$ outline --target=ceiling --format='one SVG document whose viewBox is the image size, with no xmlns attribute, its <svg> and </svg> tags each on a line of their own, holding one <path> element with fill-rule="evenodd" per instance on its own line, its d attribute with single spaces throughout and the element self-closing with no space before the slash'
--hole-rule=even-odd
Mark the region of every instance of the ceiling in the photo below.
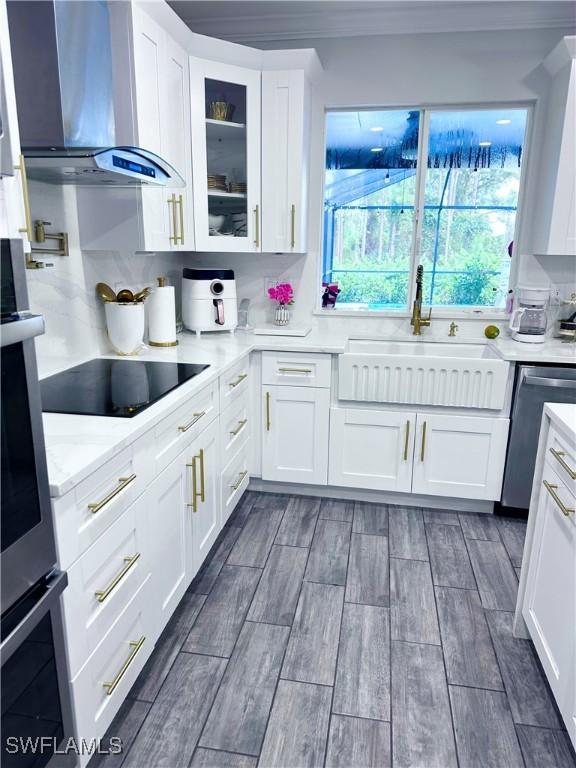
<svg viewBox="0 0 576 768">
<path fill-rule="evenodd" d="M 362 0 L 326 0 L 314 2 L 307 0 L 168 0 L 170 5 L 193 31 L 236 42 L 256 44 L 277 41 L 366 35 L 552 28 L 576 29 L 576 4 L 571 0 L 470 0 L 385 0 L 366 2 Z"/>
</svg>

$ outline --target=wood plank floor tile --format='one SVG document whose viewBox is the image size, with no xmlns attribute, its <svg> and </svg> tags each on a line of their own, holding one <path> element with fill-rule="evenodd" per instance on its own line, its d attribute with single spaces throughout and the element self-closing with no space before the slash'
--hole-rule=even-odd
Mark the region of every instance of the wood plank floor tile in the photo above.
<svg viewBox="0 0 576 768">
<path fill-rule="evenodd" d="M 269 509 L 253 506 L 250 515 L 232 549 L 226 564 L 233 565 L 246 566 L 263 568 L 265 564 L 282 518 L 283 512 L 277 509 Z"/>
<path fill-rule="evenodd" d="M 397 768 L 455 768 L 457 764 L 451 716 L 441 648 L 437 646 L 392 642 L 392 711 L 393 715 L 392 738 L 393 765 Z"/>
<path fill-rule="evenodd" d="M 523 768 L 524 764 L 505 694 L 501 692 L 454 686 L 449 686 L 460 768 L 478 768 L 479 764 L 486 768 Z"/>
<path fill-rule="evenodd" d="M 392 639 L 440 645 L 440 637 L 434 592 L 429 563 L 425 561 L 390 558 L 390 612 Z"/>
<path fill-rule="evenodd" d="M 352 533 L 346 588 L 346 601 L 351 602 L 379 605 L 389 607 L 389 579 L 388 556 L 388 541 L 386 537 Z"/>
<path fill-rule="evenodd" d="M 205 601 L 205 596 L 187 592 L 184 596 L 160 637 L 152 654 L 130 691 L 130 697 L 150 702 L 154 701 L 189 633 Z"/>
<path fill-rule="evenodd" d="M 333 715 L 331 720 L 326 759 L 326 768 L 387 768 L 391 767 L 390 744 L 390 727 L 389 723 L 366 720 L 338 715 Z"/>
<path fill-rule="evenodd" d="M 440 510 L 429 508 L 423 508 L 424 523 L 433 523 L 448 524 L 458 526 L 460 526 L 460 522 L 458 517 L 458 513 L 450 510 Z"/>
<path fill-rule="evenodd" d="M 257 758 L 233 753 L 217 751 L 197 747 L 190 768 L 256 768 L 257 764 Z"/>
<path fill-rule="evenodd" d="M 240 527 L 230 526 L 223 528 L 221 539 L 217 543 L 217 545 L 198 575 L 196 577 L 191 588 L 194 593 L 207 595 L 212 588 L 236 541 L 242 530 Z"/>
<path fill-rule="evenodd" d="M 479 596 L 477 591 L 444 587 L 435 587 L 448 683 L 452 684 L 499 690 L 503 690 L 503 685 L 490 635 Z"/>
<path fill-rule="evenodd" d="M 309 551 L 305 548 L 289 547 L 273 545 L 266 565 L 248 613 L 247 619 L 251 621 L 266 622 L 274 624 L 291 625 L 294 617 Z"/>
<path fill-rule="evenodd" d="M 525 521 L 505 518 L 499 518 L 498 523 L 500 535 L 513 566 L 520 567 L 522 563 L 522 558 L 527 525 Z"/>
<path fill-rule="evenodd" d="M 260 751 L 290 630 L 286 627 L 246 622 L 241 632 L 233 654 L 228 665 L 200 740 L 200 746 L 258 756 Z"/>
<path fill-rule="evenodd" d="M 317 522 L 305 574 L 305 580 L 338 585 L 346 585 L 346 579 L 351 530 L 351 523 L 320 519 Z"/>
<path fill-rule="evenodd" d="M 323 519 L 329 519 L 344 522 L 352 522 L 354 510 L 354 502 L 334 499 L 323 499 L 321 503 L 319 517 Z"/>
<path fill-rule="evenodd" d="M 500 537 L 496 520 L 493 514 L 483 513 L 460 513 L 459 519 L 465 539 L 477 539 L 499 541 Z"/>
<path fill-rule="evenodd" d="M 544 729 L 530 726 L 517 725 L 516 729 L 525 762 L 527 768 L 576 768 L 576 760 L 568 738 L 568 734 L 564 731 Z"/>
<path fill-rule="evenodd" d="M 202 653 L 218 656 L 227 656 L 231 654 L 251 602 L 262 572 L 255 568 L 240 567 L 225 565 L 222 570 L 210 594 L 207 598 L 183 647 L 184 651 L 191 653 Z"/>
<path fill-rule="evenodd" d="M 344 592 L 344 587 L 304 582 L 302 588 L 281 674 L 283 678 L 299 681 L 333 686 L 338 647 Z"/>
<path fill-rule="evenodd" d="M 159 694 L 127 755 L 123 768 L 187 768 L 189 764 L 224 671 L 226 660 L 213 657 L 181 653 L 177 658 Z"/>
<path fill-rule="evenodd" d="M 476 589 L 476 583 L 462 532 L 460 526 L 446 525 L 435 523 L 427 524 L 426 529 L 433 581 L 435 585 Z"/>
<path fill-rule="evenodd" d="M 487 611 L 486 615 L 503 678 L 514 722 L 522 724 L 560 729 L 562 726 L 556 712 L 552 697 L 543 672 L 539 664 L 533 645 L 530 640 L 515 638 L 512 633 L 513 621 L 513 614 L 499 611 Z"/>
<path fill-rule="evenodd" d="M 389 506 L 389 538 L 390 556 L 409 559 L 428 560 L 428 552 L 422 512 L 420 508 L 404 506 Z"/>
<path fill-rule="evenodd" d="M 502 542 L 475 540 L 468 540 L 468 548 L 482 603 L 485 609 L 511 611 L 515 609 L 518 586 L 518 581 Z"/>
<path fill-rule="evenodd" d="M 364 502 L 354 502 L 354 509 L 353 532 L 356 533 L 380 535 L 388 535 L 388 507 L 383 504 L 376 504 Z"/>
<path fill-rule="evenodd" d="M 324 762 L 325 748 L 329 724 L 331 689 L 323 686 L 280 680 L 274 702 L 259 762 L 259 768 L 321 768 Z"/>
<path fill-rule="evenodd" d="M 102 750 L 109 750 L 115 743 L 110 744 L 110 738 L 120 738 L 122 742 L 122 751 L 117 754 L 112 753 L 106 754 L 96 753 L 90 762 L 90 768 L 120 768 L 151 707 L 150 703 L 127 698 L 123 703 L 104 736 L 101 743 Z"/>
<path fill-rule="evenodd" d="M 291 496 L 275 540 L 275 544 L 305 547 L 310 547 L 320 507 L 320 499 L 309 497 L 303 497 Z"/>
<path fill-rule="evenodd" d="M 343 612 L 339 651 L 334 693 L 333 712 L 358 717 L 390 721 L 390 630 L 389 609 L 376 606 L 345 603 Z"/>
</svg>

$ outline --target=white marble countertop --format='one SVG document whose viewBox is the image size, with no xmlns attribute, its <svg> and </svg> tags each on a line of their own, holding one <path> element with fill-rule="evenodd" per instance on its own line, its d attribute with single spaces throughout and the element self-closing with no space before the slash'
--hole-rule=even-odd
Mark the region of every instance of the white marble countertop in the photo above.
<svg viewBox="0 0 576 768">
<path fill-rule="evenodd" d="M 544 411 L 550 418 L 553 424 L 570 439 L 576 440 L 576 404 L 568 403 L 545 403 Z"/>
<path fill-rule="evenodd" d="M 511 362 L 522 362 L 544 364 L 552 364 L 559 363 L 576 365 L 576 343 L 563 341 L 559 339 L 551 338 L 540 344 L 518 342 L 508 336 L 502 336 L 488 343 L 502 358 Z"/>
</svg>

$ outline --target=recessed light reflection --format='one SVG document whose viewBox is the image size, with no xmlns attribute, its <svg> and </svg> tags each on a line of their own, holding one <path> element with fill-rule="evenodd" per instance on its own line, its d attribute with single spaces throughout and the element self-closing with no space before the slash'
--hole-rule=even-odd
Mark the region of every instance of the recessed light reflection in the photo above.
<svg viewBox="0 0 576 768">
<path fill-rule="evenodd" d="M 373 148 L 372 147 L 370 151 L 373 152 L 378 153 L 376 152 L 381 152 L 383 151 L 382 148 L 376 147 Z"/>
<path fill-rule="evenodd" d="M 480 147 L 487 147 L 491 146 L 492 142 L 488 141 L 480 141 L 479 144 Z"/>
<path fill-rule="evenodd" d="M 509 119 L 500 119 L 496 121 L 497 126 L 498 125 L 507 125 L 511 123 L 512 121 Z"/>
<path fill-rule="evenodd" d="M 370 128 L 370 130 L 374 132 L 379 132 L 383 131 L 383 127 L 381 126 L 375 126 Z"/>
</svg>

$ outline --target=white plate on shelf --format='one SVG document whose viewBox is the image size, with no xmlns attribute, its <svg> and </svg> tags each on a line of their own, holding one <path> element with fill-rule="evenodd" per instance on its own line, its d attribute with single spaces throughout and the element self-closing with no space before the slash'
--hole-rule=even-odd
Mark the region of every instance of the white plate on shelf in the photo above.
<svg viewBox="0 0 576 768">
<path fill-rule="evenodd" d="M 258 335 L 282 336 L 305 337 L 310 333 L 312 327 L 300 327 L 296 326 L 292 327 L 288 326 L 279 326 L 269 325 L 271 326 L 266 326 L 254 328 L 253 334 Z"/>
</svg>

